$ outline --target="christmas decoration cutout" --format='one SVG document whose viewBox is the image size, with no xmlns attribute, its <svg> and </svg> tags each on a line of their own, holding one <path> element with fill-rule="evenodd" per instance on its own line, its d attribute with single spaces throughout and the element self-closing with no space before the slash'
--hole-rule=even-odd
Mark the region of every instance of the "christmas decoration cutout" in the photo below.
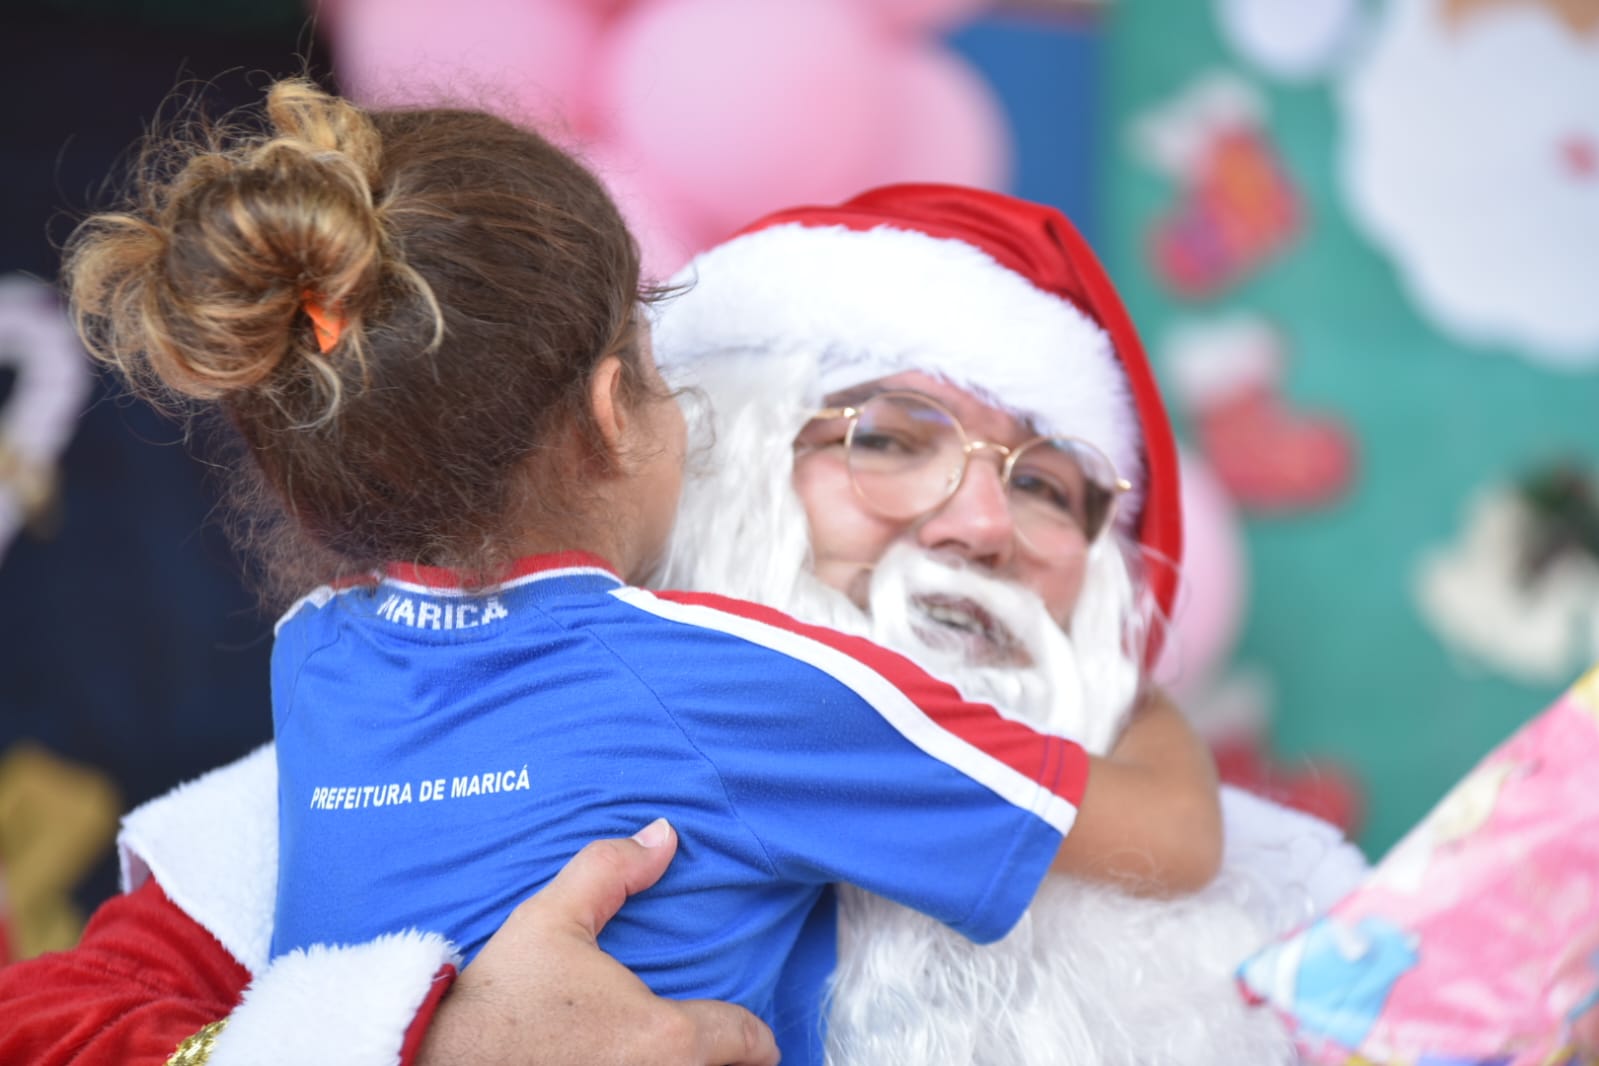
<svg viewBox="0 0 1599 1066">
<path fill-rule="evenodd" d="M 56 461 L 72 437 L 91 384 L 87 360 L 52 288 L 40 282 L 14 274 L 0 278 L 0 367 L 13 371 L 15 379 L 0 411 L 0 560 L 16 536 L 26 528 L 40 534 L 48 529 L 56 499 Z"/>
<path fill-rule="evenodd" d="M 1418 564 L 1412 589 L 1419 613 L 1443 644 L 1466 662 L 1530 685 L 1558 683 L 1599 656 L 1599 494 L 1593 470 L 1577 464 L 1556 463 L 1530 473 L 1517 483 L 1486 488 L 1471 502 L 1465 523 L 1452 542 L 1429 551 Z"/>
<path fill-rule="evenodd" d="M 1343 121 L 1342 170 L 1350 216 L 1392 260 L 1417 311 L 1439 332 L 1465 345 L 1502 349 L 1553 369 L 1578 370 L 1599 365 L 1599 304 L 1592 281 L 1599 276 L 1599 7 L 1585 0 L 1396 0 L 1387 7 L 1365 55 L 1349 69 L 1337 98 Z"/>
<path fill-rule="evenodd" d="M 1148 240 L 1155 273 L 1177 293 L 1194 299 L 1214 296 L 1252 273 L 1284 250 L 1303 228 L 1304 207 L 1301 198 L 1282 165 L 1264 126 L 1264 102 L 1256 91 L 1232 74 L 1214 73 L 1200 79 L 1176 99 L 1140 120 L 1133 134 L 1144 159 L 1177 182 L 1178 201 L 1155 225 Z"/>
<path fill-rule="evenodd" d="M 1175 329 L 1165 344 L 1165 364 L 1176 396 L 1187 410 L 1200 449 L 1241 508 L 1259 513 L 1288 512 L 1327 507 L 1347 493 L 1356 472 L 1356 445 L 1352 433 L 1333 415 L 1296 411 L 1283 395 L 1287 342 L 1277 329 L 1257 315 L 1240 314 L 1209 322 L 1190 322 Z"/>
</svg>

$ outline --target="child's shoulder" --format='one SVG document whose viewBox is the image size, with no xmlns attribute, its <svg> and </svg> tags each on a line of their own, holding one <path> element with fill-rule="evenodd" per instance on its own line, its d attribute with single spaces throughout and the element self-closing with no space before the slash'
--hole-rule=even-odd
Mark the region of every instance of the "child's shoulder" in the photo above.
<svg viewBox="0 0 1599 1066">
<path fill-rule="evenodd" d="M 851 639 L 834 630 L 802 622 L 781 610 L 751 601 L 718 594 L 680 590 L 650 590 L 629 586 L 612 593 L 616 598 L 652 616 L 683 625 L 764 643 L 782 633 L 832 643 L 838 639 Z"/>
<path fill-rule="evenodd" d="M 376 575 L 359 575 L 321 585 L 302 596 L 285 609 L 276 622 L 274 628 L 275 635 L 280 639 L 285 638 L 285 631 L 293 632 L 322 617 L 326 608 L 352 599 L 359 600 L 370 598 L 379 587 Z"/>
<path fill-rule="evenodd" d="M 690 639 L 713 641 L 716 636 L 729 638 L 718 643 L 747 650 L 751 654 L 774 654 L 820 668 L 839 677 L 862 668 L 893 676 L 922 673 L 911 662 L 865 638 L 820 625 L 803 622 L 778 609 L 750 601 L 711 593 L 672 590 L 646 590 L 629 586 L 612 593 L 616 598 L 654 617 L 677 624 L 676 628 Z"/>
</svg>

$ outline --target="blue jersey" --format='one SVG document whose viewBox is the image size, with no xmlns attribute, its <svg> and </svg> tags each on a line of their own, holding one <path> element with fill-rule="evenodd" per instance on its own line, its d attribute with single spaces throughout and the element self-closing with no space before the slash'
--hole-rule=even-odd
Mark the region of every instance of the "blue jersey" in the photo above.
<svg viewBox="0 0 1599 1066">
<path fill-rule="evenodd" d="M 929 914 L 981 942 L 1001 937 L 1024 912 L 1072 820 L 1087 776 L 1087 756 L 1070 740 L 1039 734 L 870 643 L 726 597 L 645 591 L 624 585 L 599 558 L 573 553 L 525 560 L 511 580 L 485 592 L 463 593 L 448 572 L 397 566 L 376 586 L 317 590 L 280 621 L 273 664 L 281 850 L 273 955 L 310 943 L 359 941 L 411 926 L 450 935 L 469 961 L 514 908 L 590 840 L 630 834 L 660 815 L 673 822 L 681 846 L 661 882 L 630 901 L 604 931 L 601 944 L 663 996 L 734 1000 L 772 1024 L 788 1063 L 820 1062 L 824 985 L 836 961 L 831 883 L 849 882 Z"/>
</svg>

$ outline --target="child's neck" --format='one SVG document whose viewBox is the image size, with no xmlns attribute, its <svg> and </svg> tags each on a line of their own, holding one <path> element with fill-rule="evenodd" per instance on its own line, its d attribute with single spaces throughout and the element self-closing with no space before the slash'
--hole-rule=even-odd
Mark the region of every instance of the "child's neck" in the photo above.
<svg viewBox="0 0 1599 1066">
<path fill-rule="evenodd" d="M 569 512 L 556 528 L 551 524 L 548 510 L 534 502 L 521 508 L 521 515 L 513 518 L 512 528 L 525 531 L 512 542 L 515 557 L 556 554 L 567 551 L 584 551 L 606 560 L 626 582 L 638 583 L 656 563 L 639 532 L 640 522 L 636 508 L 624 499 L 613 499 L 612 482 L 594 487 L 584 500 L 584 512 Z"/>
</svg>

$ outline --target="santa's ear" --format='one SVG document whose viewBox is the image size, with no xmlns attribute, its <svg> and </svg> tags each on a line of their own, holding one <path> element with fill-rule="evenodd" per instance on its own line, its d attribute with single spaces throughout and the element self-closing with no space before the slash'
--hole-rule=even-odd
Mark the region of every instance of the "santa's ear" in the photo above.
<svg viewBox="0 0 1599 1066">
<path fill-rule="evenodd" d="M 623 441 L 628 430 L 630 413 L 623 390 L 623 366 L 620 357 L 609 354 L 601 360 L 591 375 L 589 395 L 591 414 L 607 454 L 613 457 L 621 455 Z"/>
</svg>

